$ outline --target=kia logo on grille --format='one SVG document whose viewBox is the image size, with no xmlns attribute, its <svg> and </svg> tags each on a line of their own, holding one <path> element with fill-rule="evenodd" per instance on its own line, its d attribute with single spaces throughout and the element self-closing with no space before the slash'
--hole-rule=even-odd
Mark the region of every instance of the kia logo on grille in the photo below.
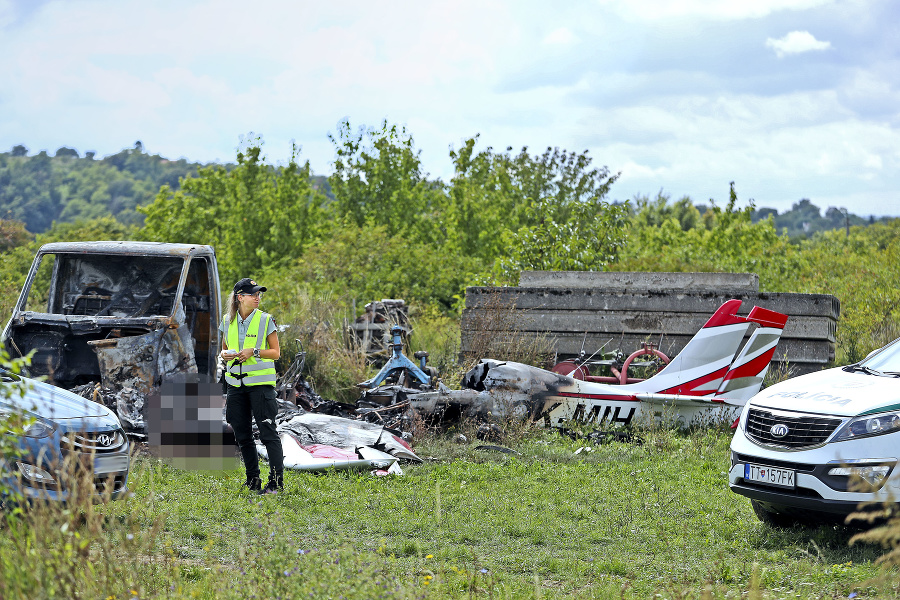
<svg viewBox="0 0 900 600">
<path fill-rule="evenodd" d="M 776 424 L 771 427 L 770 432 L 774 437 L 780 438 L 785 436 L 789 433 L 789 428 L 784 424 Z"/>
<path fill-rule="evenodd" d="M 106 434 L 102 434 L 97 436 L 96 441 L 98 445 L 103 446 L 110 446 L 113 442 L 113 436 Z"/>
</svg>

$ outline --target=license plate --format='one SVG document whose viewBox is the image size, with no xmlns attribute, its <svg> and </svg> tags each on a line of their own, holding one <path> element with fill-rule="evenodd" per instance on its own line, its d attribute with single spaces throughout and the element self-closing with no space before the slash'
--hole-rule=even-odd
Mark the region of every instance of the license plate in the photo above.
<svg viewBox="0 0 900 600">
<path fill-rule="evenodd" d="M 752 482 L 781 487 L 792 488 L 796 487 L 796 475 L 795 471 L 791 470 L 751 464 L 744 464 L 744 480 Z"/>
<path fill-rule="evenodd" d="M 103 456 L 95 457 L 94 462 L 94 474 L 101 474 L 126 471 L 129 465 L 129 459 L 128 455 L 116 455 L 114 456 Z"/>
</svg>

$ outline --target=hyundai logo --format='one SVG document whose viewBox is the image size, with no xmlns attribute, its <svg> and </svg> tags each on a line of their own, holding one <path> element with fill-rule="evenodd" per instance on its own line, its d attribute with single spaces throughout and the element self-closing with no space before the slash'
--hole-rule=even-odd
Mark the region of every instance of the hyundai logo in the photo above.
<svg viewBox="0 0 900 600">
<path fill-rule="evenodd" d="M 110 446 L 113 442 L 113 436 L 106 434 L 101 434 L 96 437 L 96 441 L 98 445 L 106 447 L 106 446 Z"/>
<path fill-rule="evenodd" d="M 789 431 L 788 425 L 783 424 L 776 424 L 771 427 L 770 432 L 774 437 L 781 438 L 787 435 Z"/>
</svg>

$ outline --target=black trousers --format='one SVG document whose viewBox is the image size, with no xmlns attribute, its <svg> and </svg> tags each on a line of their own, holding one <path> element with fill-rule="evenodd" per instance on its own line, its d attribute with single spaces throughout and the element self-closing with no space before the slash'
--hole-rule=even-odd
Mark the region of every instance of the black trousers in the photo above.
<svg viewBox="0 0 900 600">
<path fill-rule="evenodd" d="M 260 476 L 259 461 L 256 447 L 252 435 L 252 418 L 256 421 L 261 441 L 267 450 L 271 473 L 283 475 L 283 451 L 280 439 L 276 430 L 275 419 L 278 409 L 275 388 L 267 385 L 247 386 L 228 386 L 226 404 L 226 420 L 232 427 L 236 442 L 241 452 L 248 479 Z"/>
</svg>

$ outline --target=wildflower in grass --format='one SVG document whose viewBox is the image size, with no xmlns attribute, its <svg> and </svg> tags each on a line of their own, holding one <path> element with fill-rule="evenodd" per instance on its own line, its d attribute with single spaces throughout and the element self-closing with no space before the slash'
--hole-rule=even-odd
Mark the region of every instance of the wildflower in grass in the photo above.
<svg viewBox="0 0 900 600">
<path fill-rule="evenodd" d="M 483 568 L 478 571 L 483 574 L 487 574 L 489 569 Z"/>
<path fill-rule="evenodd" d="M 429 559 L 433 558 L 433 555 L 429 554 L 424 558 Z"/>
</svg>

